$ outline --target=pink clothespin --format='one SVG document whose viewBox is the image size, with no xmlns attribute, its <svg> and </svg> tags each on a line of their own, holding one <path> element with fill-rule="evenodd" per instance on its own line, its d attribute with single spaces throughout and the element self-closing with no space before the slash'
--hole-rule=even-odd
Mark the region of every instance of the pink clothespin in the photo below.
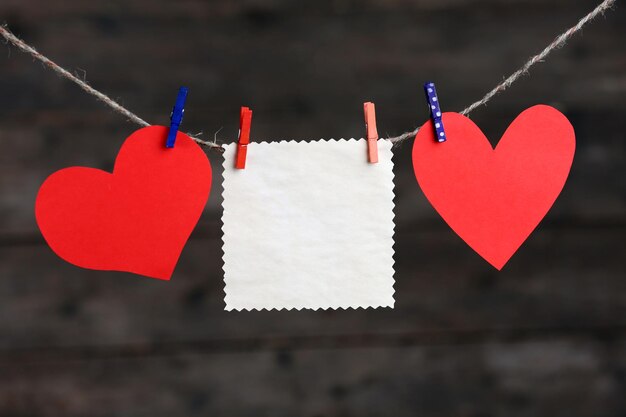
<svg viewBox="0 0 626 417">
<path fill-rule="evenodd" d="M 368 145 L 368 161 L 371 163 L 378 163 L 378 149 L 377 145 L 378 135 L 376 125 L 375 107 L 374 103 L 370 102 L 366 102 L 364 105 L 364 112 L 366 128 L 366 137 Z"/>
<path fill-rule="evenodd" d="M 239 137 L 238 139 L 235 166 L 236 169 L 245 169 L 246 160 L 247 152 L 247 146 L 250 142 L 250 135 L 252 112 L 248 107 L 241 107 L 240 118 L 240 124 Z"/>
</svg>

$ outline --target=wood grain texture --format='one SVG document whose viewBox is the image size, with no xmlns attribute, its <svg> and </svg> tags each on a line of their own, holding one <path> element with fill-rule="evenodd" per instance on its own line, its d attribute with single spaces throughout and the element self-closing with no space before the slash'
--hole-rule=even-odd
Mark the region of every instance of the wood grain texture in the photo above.
<svg viewBox="0 0 626 417">
<path fill-rule="evenodd" d="M 509 344 L 486 341 L 476 346 L 333 349 L 269 352 L 223 353 L 208 355 L 187 355 L 171 358 L 89 360 L 47 364 L 32 364 L 2 367 L 0 404 L 9 415 L 128 416 L 217 415 L 265 416 L 317 415 L 334 416 L 356 415 L 365 416 L 459 415 L 464 416 L 502 415 L 550 417 L 554 415 L 585 416 L 589 415 L 618 416 L 624 410 L 623 383 L 614 371 L 626 365 L 624 339 L 609 343 L 572 338 L 552 339 Z"/>
<path fill-rule="evenodd" d="M 210 155 L 216 179 L 209 204 L 183 255 L 171 282 L 159 282 L 126 274 L 85 271 L 62 262 L 45 246 L 35 226 L 33 206 L 38 187 L 50 172 L 74 164 L 110 169 L 120 144 L 136 128 L 13 49 L 0 59 L 0 343 L 0 415 L 41 416 L 303 415 L 308 416 L 621 416 L 626 414 L 626 247 L 625 120 L 626 103 L 626 9 L 619 5 L 503 94 L 471 116 L 494 143 L 519 112 L 539 102 L 554 105 L 569 117 L 577 132 L 577 151 L 568 183 L 549 215 L 499 274 L 450 231 L 426 202 L 413 177 L 408 143 L 396 150 L 396 309 L 373 310 L 224 313 L 220 230 L 221 156 Z M 421 124 L 428 116 L 420 86 L 427 78 L 436 82 L 444 111 L 459 110 L 482 95 L 595 6 L 596 1 L 534 0 L 424 0 L 291 2 L 287 1 L 81 1 L 5 0 L 0 3 L 0 19 L 25 40 L 62 65 L 83 74 L 90 83 L 151 122 L 165 124 L 179 85 L 191 87 L 183 128 L 209 137 L 231 143 L 237 134 L 239 106 L 254 108 L 252 140 L 363 137 L 362 102 L 375 101 L 379 134 L 396 135 Z"/>
</svg>

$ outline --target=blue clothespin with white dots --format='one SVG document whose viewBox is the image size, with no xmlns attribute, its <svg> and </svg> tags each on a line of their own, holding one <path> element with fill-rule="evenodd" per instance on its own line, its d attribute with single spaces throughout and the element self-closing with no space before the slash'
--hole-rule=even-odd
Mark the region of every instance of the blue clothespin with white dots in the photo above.
<svg viewBox="0 0 626 417">
<path fill-rule="evenodd" d="M 430 117 L 433 123 L 436 134 L 436 140 L 441 143 L 446 141 L 446 137 L 442 120 L 442 115 L 434 83 L 432 82 L 428 82 L 424 84 L 424 89 L 426 96 L 429 108 L 430 113 Z"/>
<path fill-rule="evenodd" d="M 179 127 L 182 122 L 184 113 L 184 107 L 186 100 L 188 92 L 188 88 L 184 87 L 180 87 L 175 104 L 172 110 L 170 117 L 171 122 L 166 143 L 166 148 L 173 148 L 175 143 L 176 138 Z"/>
</svg>

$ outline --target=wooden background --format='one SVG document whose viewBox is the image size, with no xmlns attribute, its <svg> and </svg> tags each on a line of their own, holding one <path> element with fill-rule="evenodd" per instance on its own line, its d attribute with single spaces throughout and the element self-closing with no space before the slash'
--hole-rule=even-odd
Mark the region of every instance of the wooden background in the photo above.
<svg viewBox="0 0 626 417">
<path fill-rule="evenodd" d="M 0 416 L 460 416 L 477 417 L 500 416 L 626 416 L 626 167 L 626 8 L 620 1 L 614 10 L 600 18 L 517 84 L 471 115 L 494 143 L 517 113 L 536 103 L 552 104 L 567 114 L 577 131 L 577 152 L 568 183 L 551 212 L 500 274 L 452 233 L 425 200 L 414 179 L 410 163 L 410 143 L 396 152 L 396 309 L 375 310 L 224 313 L 220 229 L 220 155 L 210 155 L 215 175 L 211 200 L 169 283 L 126 274 L 85 271 L 60 261 L 43 242 L 34 222 L 33 205 L 38 187 L 51 172 L 72 164 L 111 169 L 118 147 L 136 127 L 16 50 L 2 46 L 0 67 Z M 459 110 L 472 103 L 595 6 L 597 0 L 392 0 L 359 2 L 350 0 L 287 1 L 1 0 L 0 20 L 36 47 L 152 123 L 166 124 L 179 84 L 190 86 L 184 128 L 207 137 L 229 142 L 236 137 L 240 105 L 255 109 L 252 132 L 255 139 L 308 139 L 363 135 L 362 101 L 375 100 L 380 134 L 396 135 L 423 123 L 427 116 L 421 82 L 435 80 L 444 110 Z"/>
</svg>

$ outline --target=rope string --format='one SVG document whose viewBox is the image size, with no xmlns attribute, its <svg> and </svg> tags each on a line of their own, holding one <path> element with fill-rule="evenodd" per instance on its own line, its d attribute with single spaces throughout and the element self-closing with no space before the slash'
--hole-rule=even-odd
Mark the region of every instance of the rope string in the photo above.
<svg viewBox="0 0 626 417">
<path fill-rule="evenodd" d="M 526 63 L 477 101 L 473 103 L 460 112 L 460 114 L 467 115 L 475 109 L 489 102 L 493 97 L 511 86 L 514 82 L 527 73 L 532 66 L 542 61 L 553 51 L 563 46 L 569 38 L 579 31 L 589 22 L 612 7 L 617 0 L 605 0 L 571 27 L 557 37 L 539 53 L 531 57 Z M 85 82 L 40 53 L 34 48 L 13 34 L 4 24 L 0 29 L 0 33 L 5 39 L 23 52 L 30 55 L 63 78 L 67 79 L 78 85 L 84 91 L 102 102 L 134 123 L 143 127 L 150 126 L 150 124 L 115 101 L 108 96 L 95 89 Z M 419 128 L 413 130 L 394 137 L 386 138 L 395 145 L 416 135 Z M 215 151 L 223 153 L 224 148 L 215 142 L 204 141 L 196 137 L 189 135 L 194 141 Z"/>
<path fill-rule="evenodd" d="M 486 94 L 479 100 L 473 103 L 459 113 L 463 115 L 467 115 L 478 107 L 484 105 L 496 95 L 508 88 L 517 80 L 528 72 L 533 65 L 542 61 L 553 51 L 563 46 L 567 40 L 580 30 L 585 25 L 599 15 L 602 14 L 614 5 L 617 0 L 605 0 L 588 14 L 582 18 L 573 26 L 558 36 L 546 47 L 539 53 L 533 56 L 520 68 Z M 417 128 L 412 131 L 406 132 L 398 136 L 386 138 L 393 143 L 396 144 L 410 138 L 414 137 L 420 128 Z"/>
<path fill-rule="evenodd" d="M 86 92 L 102 102 L 134 123 L 143 127 L 151 126 L 149 123 L 130 111 L 108 96 L 95 89 L 85 82 L 40 53 L 33 47 L 29 45 L 15 35 L 5 26 L 0 26 L 0 33 L 5 39 L 23 52 L 29 54 L 35 59 L 41 62 L 47 67 L 55 72 L 60 76 L 73 82 Z M 188 134 L 193 140 L 202 145 L 206 146 L 219 152 L 223 152 L 223 148 L 216 143 L 212 142 L 204 141 Z"/>
</svg>

